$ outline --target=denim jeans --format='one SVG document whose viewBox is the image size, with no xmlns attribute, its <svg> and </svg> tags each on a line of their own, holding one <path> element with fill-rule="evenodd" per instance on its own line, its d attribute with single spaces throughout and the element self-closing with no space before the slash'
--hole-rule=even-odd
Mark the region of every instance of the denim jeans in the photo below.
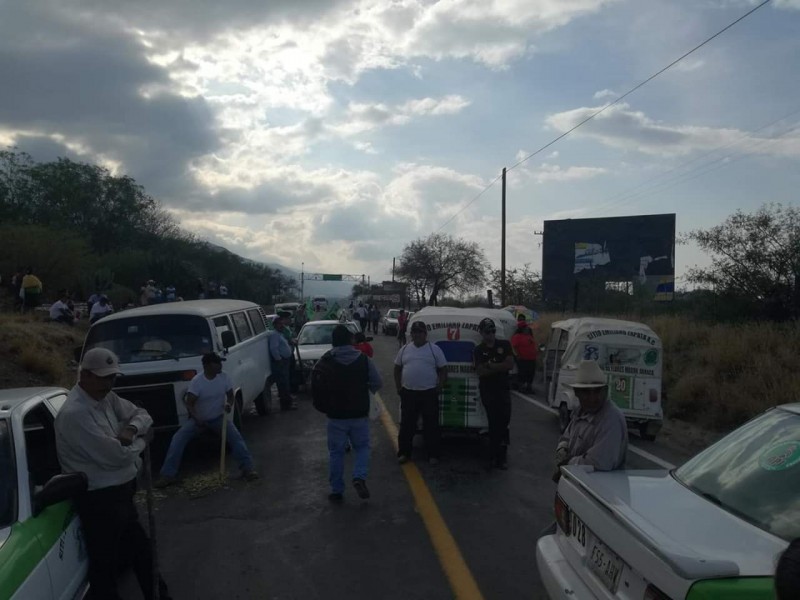
<svg viewBox="0 0 800 600">
<path fill-rule="evenodd" d="M 353 468 L 352 478 L 366 480 L 369 468 L 370 450 L 370 438 L 369 421 L 367 417 L 348 419 L 337 419 L 329 418 L 327 426 L 329 458 L 329 479 L 332 493 L 344 493 L 344 483 L 343 479 L 345 447 L 348 437 L 355 452 L 355 462 Z"/>
<path fill-rule="evenodd" d="M 283 359 L 279 361 L 272 360 L 271 366 L 272 379 L 276 384 L 279 395 L 280 406 L 284 408 L 288 407 L 292 401 L 290 393 L 289 371 L 290 363 L 290 359 Z"/>
<path fill-rule="evenodd" d="M 177 475 L 185 448 L 189 442 L 203 431 L 194 420 L 190 418 L 175 432 L 169 446 L 160 474 L 166 477 L 173 477 Z M 238 463 L 241 470 L 245 471 L 253 469 L 253 461 L 242 436 L 233 423 L 231 414 L 227 420 L 226 435 L 228 445 L 234 458 Z M 205 422 L 205 426 L 216 434 L 221 435 L 223 415 Z"/>
</svg>

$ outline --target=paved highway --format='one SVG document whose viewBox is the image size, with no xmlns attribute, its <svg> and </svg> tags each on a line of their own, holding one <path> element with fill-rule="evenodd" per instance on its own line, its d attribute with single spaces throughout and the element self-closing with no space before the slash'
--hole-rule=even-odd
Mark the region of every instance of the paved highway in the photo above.
<svg viewBox="0 0 800 600">
<path fill-rule="evenodd" d="M 392 380 L 392 362 L 398 346 L 394 338 L 378 335 L 374 341 L 375 359 L 386 384 L 381 396 L 388 410 L 383 420 L 372 424 L 373 454 L 369 486 L 373 497 L 364 503 L 349 489 L 341 506 L 328 504 L 325 417 L 314 410 L 308 398 L 300 395 L 300 410 L 246 418 L 243 430 L 262 478 L 253 484 L 232 478 L 225 487 L 204 486 L 218 466 L 218 445 L 208 440 L 190 446 L 185 464 L 186 485 L 158 493 L 158 540 L 162 569 L 175 598 L 267 598 L 277 600 L 351 599 L 488 599 L 545 598 L 535 563 L 535 542 L 540 531 L 551 523 L 555 485 L 550 481 L 554 448 L 559 434 L 556 416 L 535 397 L 514 393 L 508 471 L 488 470 L 486 441 L 472 436 L 446 436 L 441 464 L 432 467 L 422 460 L 400 467 L 396 462 L 392 428 L 399 421 L 398 400 Z M 662 468 L 681 463 L 688 456 L 655 442 L 643 442 L 631 434 L 630 468 Z M 229 461 L 232 476 L 236 467 Z"/>
</svg>

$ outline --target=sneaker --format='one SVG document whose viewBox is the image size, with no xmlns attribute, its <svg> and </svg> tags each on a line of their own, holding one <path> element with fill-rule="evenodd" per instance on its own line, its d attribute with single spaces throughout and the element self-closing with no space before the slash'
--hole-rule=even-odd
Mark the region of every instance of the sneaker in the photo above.
<svg viewBox="0 0 800 600">
<path fill-rule="evenodd" d="M 439 459 L 435 457 L 431 457 L 428 461 L 430 465 L 435 466 L 439 464 Z"/>
<path fill-rule="evenodd" d="M 363 479 L 353 479 L 353 485 L 360 499 L 367 499 L 370 497 L 370 493 Z"/>
<path fill-rule="evenodd" d="M 163 489 L 179 483 L 179 479 L 177 477 L 167 476 L 161 476 L 153 485 L 154 488 L 159 489 Z"/>
<path fill-rule="evenodd" d="M 328 500 L 333 503 L 341 503 L 343 500 L 343 494 L 341 493 L 330 493 L 328 496 Z"/>
<path fill-rule="evenodd" d="M 243 471 L 242 474 L 242 478 L 246 481 L 254 481 L 260 478 L 256 471 L 251 469 L 252 470 Z"/>
<path fill-rule="evenodd" d="M 407 463 L 410 459 L 408 456 L 404 455 L 399 455 L 398 458 L 398 463 L 401 465 Z"/>
</svg>

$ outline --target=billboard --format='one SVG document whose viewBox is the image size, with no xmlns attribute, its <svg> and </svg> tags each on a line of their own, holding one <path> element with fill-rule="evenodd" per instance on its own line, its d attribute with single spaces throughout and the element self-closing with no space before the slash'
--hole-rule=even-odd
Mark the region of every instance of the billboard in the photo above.
<svg viewBox="0 0 800 600">
<path fill-rule="evenodd" d="M 673 300 L 675 272 L 675 214 L 662 214 L 621 217 L 555 220 L 544 222 L 542 279 L 544 302 L 553 305 L 571 305 L 582 289 L 609 289 L 608 284 L 613 284 L 613 289 L 642 290 L 656 301 Z"/>
</svg>

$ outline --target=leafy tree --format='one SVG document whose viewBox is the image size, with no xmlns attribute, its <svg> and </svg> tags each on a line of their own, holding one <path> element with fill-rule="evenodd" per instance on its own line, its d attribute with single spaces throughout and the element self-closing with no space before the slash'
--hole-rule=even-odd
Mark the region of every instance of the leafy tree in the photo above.
<svg viewBox="0 0 800 600">
<path fill-rule="evenodd" d="M 488 262 L 483 251 L 477 243 L 454 238 L 448 235 L 436 233 L 413 241 L 404 248 L 396 273 L 396 278 L 409 284 L 419 306 L 436 305 L 440 296 L 446 293 L 466 293 L 477 289 L 485 283 Z"/>
<path fill-rule="evenodd" d="M 542 299 L 542 283 L 540 274 L 532 270 L 529 264 L 525 264 L 522 268 L 506 269 L 506 304 L 521 305 L 528 307 L 540 306 Z M 499 268 L 491 271 L 490 278 L 495 297 L 499 300 L 501 293 L 501 278 L 502 272 Z"/>
<path fill-rule="evenodd" d="M 690 282 L 713 287 L 718 294 L 738 298 L 750 303 L 756 315 L 779 320 L 798 317 L 800 313 L 800 291 L 798 287 L 798 275 L 800 271 L 800 209 L 776 204 L 766 204 L 754 213 L 748 214 L 739 210 L 721 224 L 706 230 L 694 230 L 687 235 L 688 239 L 694 241 L 712 257 L 712 265 L 706 268 L 695 267 L 688 272 L 687 278 Z"/>
</svg>

